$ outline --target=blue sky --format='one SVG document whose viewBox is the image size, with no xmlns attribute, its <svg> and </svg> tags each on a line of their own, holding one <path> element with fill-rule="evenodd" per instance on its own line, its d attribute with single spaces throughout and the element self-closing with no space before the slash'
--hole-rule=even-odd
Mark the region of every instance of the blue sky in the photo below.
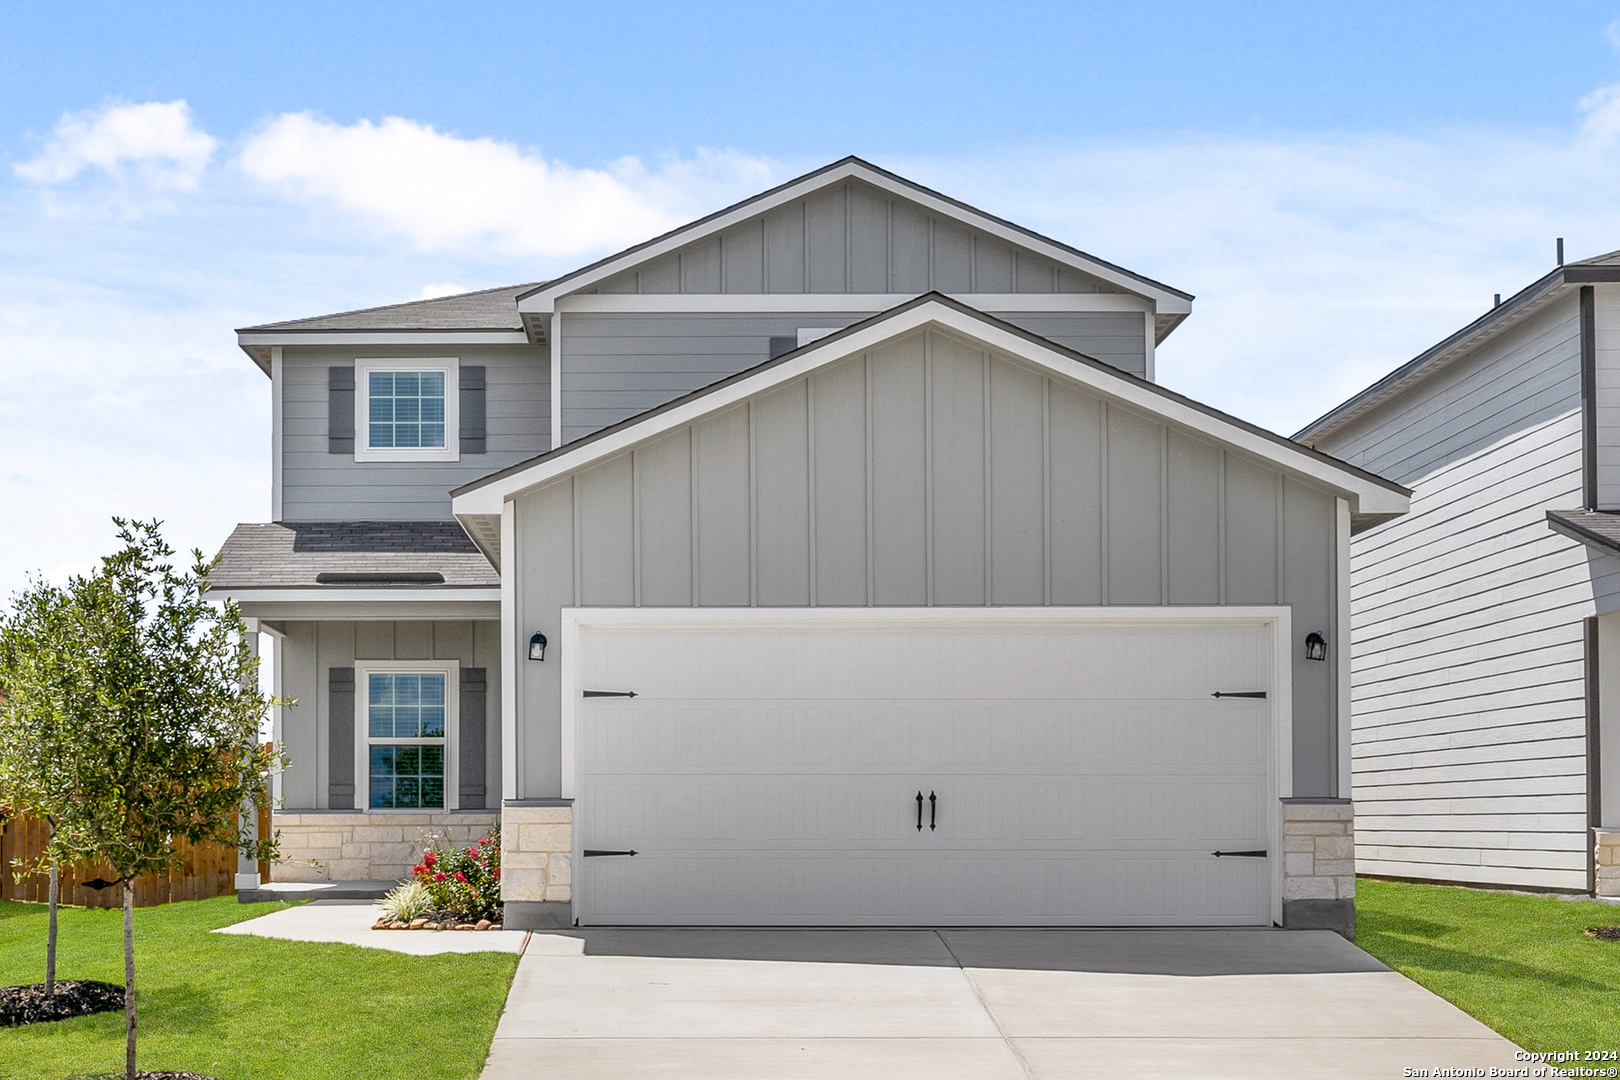
<svg viewBox="0 0 1620 1080">
<path fill-rule="evenodd" d="M 817 4 L 414 4 L 7 4 L 0 8 L 0 501 L 0 592 L 18 587 L 30 569 L 58 578 L 111 545 L 110 514 L 164 517 L 176 542 L 215 549 L 232 524 L 268 515 L 268 386 L 232 338 L 234 326 L 547 277 L 850 152 L 1199 296 L 1191 318 L 1160 350 L 1164 383 L 1277 430 L 1290 431 L 1549 269 L 1557 235 L 1575 259 L 1620 247 L 1620 3 L 1610 4 Z"/>
</svg>

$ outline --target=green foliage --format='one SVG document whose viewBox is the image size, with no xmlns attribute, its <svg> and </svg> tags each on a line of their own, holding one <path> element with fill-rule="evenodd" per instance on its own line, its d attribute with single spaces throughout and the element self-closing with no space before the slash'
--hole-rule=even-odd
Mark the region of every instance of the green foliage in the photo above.
<svg viewBox="0 0 1620 1080">
<path fill-rule="evenodd" d="M 498 920 L 500 916 L 500 837 L 498 827 L 488 836 L 465 848 L 444 848 L 435 841 L 424 854 L 422 860 L 413 869 L 413 879 L 425 886 L 432 898 L 434 909 L 448 909 L 467 921 L 482 919 Z"/>
<path fill-rule="evenodd" d="M 382 915 L 391 921 L 409 922 L 426 914 L 433 907 L 433 899 L 427 887 L 417 879 L 400 884 L 388 892 L 377 905 Z"/>
<path fill-rule="evenodd" d="M 212 933 L 213 929 L 282 909 L 286 904 L 239 904 L 234 896 L 142 908 L 134 913 L 141 947 L 141 1069 L 190 1071 L 235 1080 L 476 1080 L 482 1069 L 519 957 L 497 952 L 416 956 L 386 950 Z M 8 1080 L 58 1080 L 73 1073 L 105 1073 L 124 1045 L 123 1017 L 115 1012 L 61 1022 L 0 1030 L 0 1076 Z M 63 962 L 75 977 L 121 982 L 121 915 L 118 911 L 63 908 Z M 0 985 L 37 982 L 46 913 L 43 905 L 0 903 Z"/>
<path fill-rule="evenodd" d="M 259 727 L 271 703 L 258 687 L 257 660 L 244 639 L 245 629 L 234 603 L 214 604 L 206 598 L 209 564 L 197 551 L 190 572 L 177 571 L 156 523 L 115 521 L 123 547 L 89 575 L 71 577 L 65 589 L 38 582 L 16 598 L 10 615 L 0 622 L 0 785 L 9 801 L 55 822 L 48 858 L 107 862 L 122 880 L 169 869 L 177 857 L 176 840 L 241 846 L 256 858 L 274 858 L 275 838 L 252 840 L 249 816 L 233 817 L 244 804 L 265 805 L 267 776 L 281 763 L 277 754 L 259 744 Z"/>
<path fill-rule="evenodd" d="M 1620 943 L 1600 941 L 1582 934 L 1588 926 L 1620 923 L 1620 909 L 1599 902 L 1364 879 L 1358 882 L 1356 945 L 1528 1050 L 1620 1049 L 1620 1027 L 1616 1024 L 1615 1002 L 1620 994 Z"/>
</svg>

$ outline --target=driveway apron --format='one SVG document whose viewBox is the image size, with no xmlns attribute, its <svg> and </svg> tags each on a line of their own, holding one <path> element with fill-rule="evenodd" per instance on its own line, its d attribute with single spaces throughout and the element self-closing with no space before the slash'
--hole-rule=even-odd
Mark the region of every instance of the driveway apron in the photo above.
<svg viewBox="0 0 1620 1080">
<path fill-rule="evenodd" d="M 1392 1078 L 1410 1069 L 1514 1067 L 1515 1045 L 1332 933 L 1255 930 L 903 930 L 603 929 L 532 935 L 496 1034 L 483 1079 L 562 1078 L 970 1078 L 1018 1080 L 1097 1077 L 1302 1078 Z"/>
</svg>

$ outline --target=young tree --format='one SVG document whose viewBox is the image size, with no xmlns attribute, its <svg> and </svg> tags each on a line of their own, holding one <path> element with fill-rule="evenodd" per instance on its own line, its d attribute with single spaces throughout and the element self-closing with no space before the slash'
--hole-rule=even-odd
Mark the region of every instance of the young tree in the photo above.
<svg viewBox="0 0 1620 1080">
<path fill-rule="evenodd" d="M 282 759 L 259 741 L 259 729 L 271 701 L 258 688 L 257 660 L 245 639 L 245 627 L 233 602 L 217 606 L 206 598 L 209 564 L 197 550 L 190 572 L 177 572 L 158 524 L 113 519 L 124 548 L 103 560 L 95 574 L 74 578 L 63 592 L 67 630 L 60 636 L 46 636 L 31 653 L 29 638 L 14 648 L 30 658 L 18 663 L 9 651 L 0 655 L 19 669 L 51 673 L 61 691 L 52 700 L 72 704 L 52 707 L 53 723 L 31 729 L 52 740 L 53 781 L 73 797 L 55 809 L 52 851 L 57 859 L 108 863 L 123 891 L 126 990 L 126 1078 L 135 1080 L 136 1030 L 133 935 L 133 884 L 137 877 L 166 871 L 179 859 L 178 842 L 230 844 L 259 859 L 276 856 L 276 837 L 254 840 L 246 806 L 261 807 L 267 798 L 266 780 Z M 23 713 L 24 682 L 7 675 L 8 713 Z"/>
</svg>

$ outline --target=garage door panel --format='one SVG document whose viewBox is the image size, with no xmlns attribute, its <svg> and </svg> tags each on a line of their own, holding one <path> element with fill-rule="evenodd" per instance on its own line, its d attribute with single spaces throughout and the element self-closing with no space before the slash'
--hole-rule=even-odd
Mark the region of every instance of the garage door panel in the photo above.
<svg viewBox="0 0 1620 1080">
<path fill-rule="evenodd" d="M 575 882 L 579 914 L 586 923 L 1209 925 L 1270 922 L 1270 860 L 1211 857 L 1213 851 L 1265 848 L 1270 831 L 1271 706 L 1265 699 L 1212 699 L 1214 690 L 1270 690 L 1270 631 L 1264 624 L 1090 625 L 1067 623 L 966 627 L 946 621 L 931 625 L 857 626 L 731 625 L 585 628 L 579 659 L 584 688 L 636 691 L 636 698 L 590 698 L 577 706 L 580 790 L 576 821 L 582 847 L 640 851 L 637 857 L 583 859 Z M 917 829 L 917 791 L 936 794 L 934 828 Z"/>
</svg>

